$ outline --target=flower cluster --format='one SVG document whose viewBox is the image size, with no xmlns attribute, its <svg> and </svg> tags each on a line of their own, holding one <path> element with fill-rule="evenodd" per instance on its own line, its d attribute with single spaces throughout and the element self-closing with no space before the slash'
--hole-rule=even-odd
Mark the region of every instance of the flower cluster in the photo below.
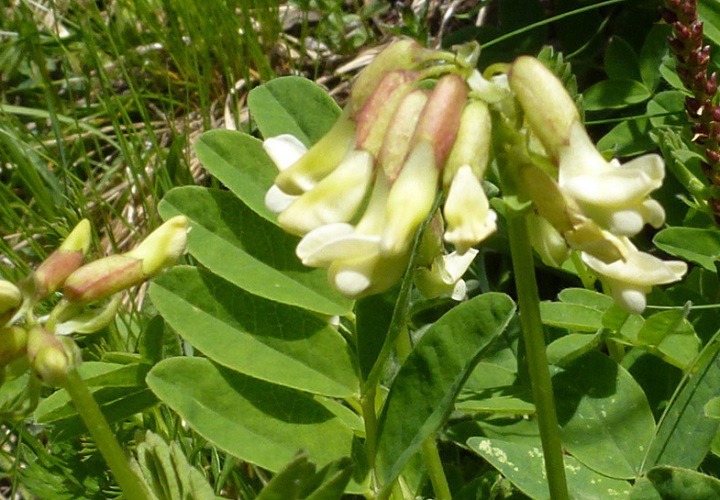
<svg viewBox="0 0 720 500">
<path fill-rule="evenodd" d="M 286 230 L 302 237 L 296 253 L 307 266 L 328 267 L 330 283 L 344 295 L 355 298 L 383 291 L 399 280 L 408 262 L 413 238 L 420 225 L 430 216 L 440 190 L 444 194 L 443 217 L 434 223 L 444 230 L 426 232 L 426 239 L 436 238 L 436 244 L 428 243 L 436 251 L 426 252 L 416 282 L 421 290 L 429 295 L 449 294 L 459 299 L 465 296 L 464 282 L 460 279 L 477 252 L 473 247 L 494 231 L 496 215 L 490 208 L 481 181 L 488 162 L 490 146 L 490 116 L 487 104 L 481 99 L 469 98 L 469 86 L 458 67 L 440 76 L 431 91 L 422 82 L 437 74 L 437 64 L 454 60 L 455 55 L 427 50 L 408 40 L 400 40 L 387 48 L 360 74 L 353 88 L 350 101 L 331 130 L 309 150 L 293 136 L 285 135 L 266 139 L 264 148 L 280 171 L 266 198 L 266 205 L 278 214 L 278 223 Z M 454 246 L 455 251 L 447 255 L 439 238 Z"/>
<path fill-rule="evenodd" d="M 5 280 L 0 280 L 0 375 L 19 375 L 30 365 L 34 373 L 50 385 L 61 385 L 68 370 L 80 360 L 77 348 L 70 338 L 58 335 L 69 333 L 91 333 L 107 325 L 114 317 L 119 301 L 113 300 L 94 308 L 86 308 L 87 304 L 96 303 L 152 277 L 173 264 L 186 250 L 188 223 L 186 216 L 178 216 L 168 220 L 131 251 L 121 255 L 113 255 L 84 264 L 91 240 L 90 221 L 82 220 L 55 251 L 29 276 L 17 285 Z M 38 318 L 33 313 L 36 303 L 60 291 L 63 296 L 48 316 Z"/>
<path fill-rule="evenodd" d="M 663 261 L 651 255 L 638 251 L 628 238 L 641 231 L 646 223 L 659 228 L 665 221 L 664 207 L 648 196 L 661 186 L 664 175 L 664 164 L 660 156 L 653 154 L 643 156 L 622 165 L 616 160 L 606 161 L 594 146 L 581 122 L 576 107 L 560 81 L 539 61 L 530 57 L 520 57 L 512 65 L 508 75 L 510 87 L 524 116 L 531 142 L 536 139 L 542 146 L 545 162 L 558 166 L 556 176 L 551 176 L 535 164 L 523 166 L 524 190 L 533 201 L 538 214 L 532 230 L 533 243 L 545 262 L 551 265 L 560 265 L 567 257 L 570 249 L 580 250 L 583 263 L 604 280 L 616 302 L 630 312 L 642 312 L 646 305 L 646 295 L 654 285 L 670 283 L 681 279 L 687 270 L 687 265 L 679 261 Z"/>
<path fill-rule="evenodd" d="M 267 138 L 263 147 L 280 171 L 266 197 L 266 205 L 278 215 L 279 226 L 302 237 L 295 252 L 305 265 L 328 268 L 329 282 L 342 293 L 353 298 L 383 291 L 398 281 L 409 261 L 412 239 L 423 221 L 429 219 L 438 195 L 444 203 L 425 230 L 414 284 L 426 297 L 447 294 L 458 300 L 467 292 L 461 278 L 477 253 L 474 247 L 496 230 L 496 215 L 491 209 L 481 181 L 490 162 L 498 158 L 499 178 L 513 178 L 514 193 L 531 200 L 535 210 L 529 217 L 530 239 L 545 263 L 559 267 L 575 249 L 584 263 L 602 279 L 619 305 L 632 312 L 643 312 L 650 287 L 679 280 L 688 268 L 683 262 L 664 262 L 639 250 L 628 240 L 648 224 L 660 228 L 666 218 L 662 205 L 648 196 L 662 185 L 665 165 L 659 155 L 646 155 L 624 164 L 607 160 L 596 150 L 583 125 L 574 102 L 555 75 L 535 58 L 524 56 L 510 64 L 507 73 L 487 77 L 454 60 L 452 54 L 434 52 L 402 39 L 385 50 L 359 76 L 347 106 L 331 130 L 309 150 L 292 135 Z M 445 251 L 446 244 L 455 248 L 451 254 Z M 434 86 L 427 84 L 428 77 L 436 79 Z"/>
</svg>

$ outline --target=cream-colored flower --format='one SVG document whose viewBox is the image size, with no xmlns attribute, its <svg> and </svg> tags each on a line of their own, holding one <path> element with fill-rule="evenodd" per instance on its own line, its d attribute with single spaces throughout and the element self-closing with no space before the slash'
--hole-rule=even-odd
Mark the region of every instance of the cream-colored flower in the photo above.
<svg viewBox="0 0 720 500">
<path fill-rule="evenodd" d="M 559 149 L 559 186 L 565 195 L 574 199 L 586 215 L 594 220 L 602 227 L 617 235 L 632 236 L 638 233 L 646 222 L 657 228 L 664 224 L 665 216 L 664 210 L 658 202 L 649 198 L 649 194 L 661 186 L 664 176 L 664 163 L 660 156 L 653 154 L 643 156 L 621 165 L 617 160 L 606 161 L 595 148 L 584 128 L 578 121 L 571 126 L 568 145 Z"/>
<path fill-rule="evenodd" d="M 626 259 L 619 259 L 611 263 L 607 263 L 583 251 L 582 256 L 583 262 L 606 282 L 616 303 L 631 313 L 642 313 L 646 306 L 646 295 L 655 286 L 679 281 L 687 272 L 687 263 L 680 261 L 663 261 L 649 254 L 638 251 L 628 238 L 623 239 L 628 251 Z"/>
<path fill-rule="evenodd" d="M 478 253 L 477 249 L 469 249 L 463 253 L 453 252 L 449 254 L 437 256 L 429 268 L 424 267 L 417 269 L 414 279 L 415 284 L 420 292 L 427 298 L 433 298 L 448 294 L 452 299 L 460 301 L 465 298 L 467 290 L 466 284 L 462 277 Z"/>
<path fill-rule="evenodd" d="M 452 182 L 443 208 L 443 212 L 447 226 L 444 236 L 445 240 L 454 245 L 458 252 L 463 252 L 482 241 L 495 231 L 497 227 L 497 214 L 491 209 L 486 195 L 479 179 L 468 164 L 458 170 Z"/>
</svg>

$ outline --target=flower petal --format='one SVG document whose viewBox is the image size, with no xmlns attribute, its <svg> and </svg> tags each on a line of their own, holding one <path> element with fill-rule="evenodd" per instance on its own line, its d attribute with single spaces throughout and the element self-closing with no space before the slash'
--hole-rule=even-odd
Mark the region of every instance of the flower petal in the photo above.
<svg viewBox="0 0 720 500">
<path fill-rule="evenodd" d="M 379 253 L 380 235 L 365 235 L 355 234 L 353 226 L 345 223 L 336 223 L 319 227 L 305 235 L 296 248 L 296 253 L 304 265 L 315 267 L 329 266 L 334 260 L 350 260 L 373 255 Z"/>
<path fill-rule="evenodd" d="M 284 192 L 277 186 L 273 184 L 269 189 L 265 196 L 265 204 L 268 209 L 277 214 L 278 214 L 286 210 L 293 202 L 299 198 L 299 196 L 288 194 Z"/>
<path fill-rule="evenodd" d="M 278 216 L 278 223 L 287 231 L 302 235 L 322 225 L 339 222 L 346 222 L 353 218 L 364 198 L 372 176 L 373 159 L 369 153 L 362 151 L 351 151 L 336 170 L 318 183 L 316 187 L 302 195 L 289 207 Z"/>
<path fill-rule="evenodd" d="M 308 150 L 301 141 L 291 134 L 284 134 L 266 139 L 263 143 L 263 148 L 275 164 L 279 171 L 283 171 L 299 160 Z"/>
<path fill-rule="evenodd" d="M 496 213 L 489 208 L 489 203 L 480 181 L 468 165 L 460 167 L 452 181 L 443 210 L 447 227 L 443 238 L 454 245 L 459 252 L 463 252 L 482 241 L 496 230 Z"/>
</svg>

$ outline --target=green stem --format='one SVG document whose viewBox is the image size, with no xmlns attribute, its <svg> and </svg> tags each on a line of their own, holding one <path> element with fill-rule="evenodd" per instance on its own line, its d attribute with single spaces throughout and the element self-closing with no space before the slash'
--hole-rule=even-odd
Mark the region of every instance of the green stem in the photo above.
<svg viewBox="0 0 720 500">
<path fill-rule="evenodd" d="M 64 387 L 68 392 L 77 410 L 95 441 L 97 446 L 104 458 L 127 499 L 139 500 L 148 499 L 146 492 L 138 477 L 131 469 L 124 452 L 117 441 L 98 405 L 85 382 L 74 368 L 68 372 Z"/>
<path fill-rule="evenodd" d="M 566 480 L 562 449 L 550 375 L 545 342 L 539 307 L 540 303 L 535 273 L 533 255 L 528 234 L 526 219 L 523 214 L 509 211 L 507 219 L 512 260 L 518 297 L 519 313 L 525 345 L 534 401 L 536 408 L 550 495 L 553 500 L 569 500 Z"/>
<path fill-rule="evenodd" d="M 434 435 L 426 439 L 422 445 L 422 452 L 423 460 L 435 494 L 435 498 L 442 500 L 450 500 L 452 497 L 449 486 L 443 467 Z M 403 364 L 409 355 L 412 349 L 409 332 L 405 331 L 401 332 L 396 341 L 395 347 L 400 363 Z"/>
</svg>

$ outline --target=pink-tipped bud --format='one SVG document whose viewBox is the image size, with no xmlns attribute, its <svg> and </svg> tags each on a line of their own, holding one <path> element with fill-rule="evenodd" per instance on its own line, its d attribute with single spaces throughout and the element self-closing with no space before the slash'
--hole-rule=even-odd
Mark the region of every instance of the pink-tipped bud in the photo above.
<svg viewBox="0 0 720 500">
<path fill-rule="evenodd" d="M 0 328 L 0 367 L 3 367 L 12 361 L 25 354 L 28 340 L 28 332 L 24 328 L 13 326 L 4 328 Z"/>
<path fill-rule="evenodd" d="M 353 117 L 365 105 L 366 101 L 374 91 L 379 82 L 387 72 L 394 70 L 410 70 L 419 68 L 423 62 L 430 60 L 435 56 L 435 51 L 420 46 L 416 41 L 409 39 L 401 39 L 394 42 L 377 55 L 373 61 L 361 72 L 353 86 L 351 97 L 351 113 Z"/>
<path fill-rule="evenodd" d="M 397 177 L 410 149 L 411 140 L 414 135 L 417 124 L 430 92 L 418 89 L 412 92 L 405 97 L 393 116 L 386 134 L 384 138 L 378 159 L 378 163 L 384 171 L 391 184 Z"/>
<path fill-rule="evenodd" d="M 580 117 L 574 102 L 559 79 L 544 65 L 538 59 L 528 56 L 521 56 L 514 61 L 509 72 L 509 84 L 525 114 L 527 122 L 532 131 L 539 139 L 551 157 L 557 158 L 559 149 L 569 142 L 571 126 L 575 121 L 580 121 Z"/>
<path fill-rule="evenodd" d="M 392 118 L 402 101 L 412 90 L 418 76 L 416 72 L 396 70 L 385 74 L 375 88 L 356 118 L 357 124 L 356 147 L 371 153 L 374 157 L 378 156 Z"/>
<path fill-rule="evenodd" d="M 63 386 L 67 378 L 67 374 L 71 367 L 69 358 L 64 347 L 58 338 L 51 334 L 41 327 L 35 326 L 30 329 L 28 333 L 27 344 L 27 352 L 33 371 L 47 384 L 53 386 Z"/>
<path fill-rule="evenodd" d="M 433 145 L 436 168 L 442 168 L 455 140 L 460 124 L 461 115 L 467 99 L 467 88 L 465 82 L 458 74 L 448 74 L 439 79 L 428 100 L 419 119 L 412 143 L 427 142 Z"/>
<path fill-rule="evenodd" d="M 40 300 L 51 294 L 60 288 L 69 275 L 81 266 L 91 243 L 91 231 L 90 222 L 86 219 L 82 219 L 75 227 L 56 251 L 51 254 L 46 260 L 41 263 L 32 276 L 34 282 L 36 298 Z"/>
<path fill-rule="evenodd" d="M 64 298 L 72 302 L 81 303 L 88 303 L 106 298 L 118 292 L 136 285 L 154 276 L 166 268 L 174 264 L 185 251 L 187 243 L 188 221 L 185 216 L 177 216 L 168 220 L 147 237 L 141 244 L 127 254 L 109 256 L 89 263 L 79 268 L 68 277 L 63 288 Z"/>
<path fill-rule="evenodd" d="M 3 326 L 16 312 L 22 303 L 22 294 L 19 288 L 11 282 L 4 280 L 0 280 L 0 326 Z"/>
</svg>

